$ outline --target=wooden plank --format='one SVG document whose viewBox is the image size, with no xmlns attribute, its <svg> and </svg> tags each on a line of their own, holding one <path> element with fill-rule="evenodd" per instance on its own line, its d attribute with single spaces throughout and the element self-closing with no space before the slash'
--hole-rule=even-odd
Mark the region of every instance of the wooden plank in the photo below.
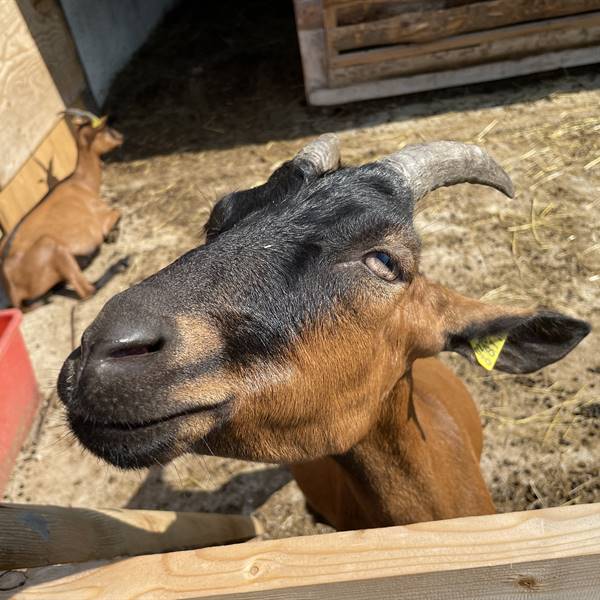
<svg viewBox="0 0 600 600">
<path fill-rule="evenodd" d="M 65 105 L 70 106 L 88 88 L 85 77 L 70 30 L 67 24 L 58 0 L 17 0 L 17 4 L 58 91 Z"/>
<path fill-rule="evenodd" d="M 216 594 L 194 597 L 224 600 L 437 600 L 522 600 L 526 598 L 538 598 L 542 600 L 598 600 L 597 592 L 600 587 L 600 572 L 597 555 L 535 561 L 487 567 L 468 568 L 456 570 L 329 583 L 303 585 L 251 592 Z M 26 582 L 26 575 L 21 571 L 10 571 L 0 576 L 0 597 L 4 597 L 1 590 L 16 590 Z M 92 600 L 113 599 L 107 597 L 101 589 L 91 590 L 85 589 L 80 597 Z M 44 570 L 47 581 L 63 576 L 68 567 L 48 568 Z M 144 598 L 169 598 L 160 585 Z M 60 597 L 51 595 L 46 597 L 35 595 L 40 600 Z"/>
<path fill-rule="evenodd" d="M 251 516 L 147 510 L 107 509 L 96 509 L 24 504 L 0 504 L 0 570 L 85 561 L 204 547 L 219 544 L 244 541 L 262 533 L 262 526 Z"/>
<path fill-rule="evenodd" d="M 571 49 L 531 56 L 513 60 L 502 61 L 459 69 L 401 77 L 356 84 L 340 88 L 328 88 L 324 86 L 307 91 L 308 102 L 315 106 L 329 106 L 364 100 L 400 95 L 496 80 L 570 67 L 600 63 L 600 47 L 596 47 Z"/>
<path fill-rule="evenodd" d="M 600 12 L 594 12 L 581 15 L 539 21 L 478 32 L 454 36 L 424 44 L 410 44 L 345 53 L 334 57 L 330 57 L 330 68 L 344 67 L 361 64 L 371 64 L 386 61 L 406 59 L 425 54 L 467 47 L 499 40 L 514 38 L 546 32 L 580 27 L 584 28 L 596 23 Z"/>
<path fill-rule="evenodd" d="M 376 6 L 376 5 L 399 6 L 412 6 L 419 4 L 426 8 L 432 5 L 438 5 L 453 6 L 461 4 L 466 4 L 481 1 L 479 0 L 324 0 L 324 7 L 335 7 L 353 5 Z"/>
<path fill-rule="evenodd" d="M 65 107 L 32 36 L 14 0 L 0 0 L 0 91 L 0 148 L 2 148 L 2 159 L 0 163 L 0 189 L 5 187 L 18 170 L 57 122 L 57 113 Z"/>
<path fill-rule="evenodd" d="M 321 0 L 294 0 L 294 8 L 296 24 L 297 31 L 320 29 L 323 29 L 323 8 Z"/>
<path fill-rule="evenodd" d="M 294 0 L 294 7 L 297 26 L 297 33 L 301 54 L 305 91 L 307 95 L 313 90 L 319 89 L 328 86 L 327 63 L 327 54 L 323 20 L 324 16 L 322 0 Z"/>
<path fill-rule="evenodd" d="M 551 30 L 516 38 L 503 39 L 465 48 L 436 52 L 403 60 L 384 61 L 376 64 L 360 65 L 331 70 L 329 77 L 330 87 L 337 87 L 396 76 L 450 70 L 484 63 L 493 64 L 494 61 L 512 59 L 552 51 L 596 45 L 600 44 L 600 13 L 596 13 L 595 21 L 588 26 L 555 31 Z"/>
<path fill-rule="evenodd" d="M 310 31 L 298 31 L 299 44 L 302 49 L 302 61 L 305 91 L 308 95 L 314 90 L 323 88 L 328 86 L 328 79 L 326 61 L 326 44 L 324 30 L 314 30 Z"/>
<path fill-rule="evenodd" d="M 22 588 L 10 590 L 11 598 L 52 600 L 119 598 L 125 600 L 142 597 L 171 598 L 399 598 L 515 598 L 534 593 L 541 598 L 592 598 L 600 582 L 600 503 L 416 524 L 407 526 L 292 538 L 160 555 L 136 557 L 106 564 L 69 565 L 27 570 L 23 574 L 9 573 L 15 587 L 21 577 Z M 404 578 L 426 573 L 421 578 L 422 590 L 409 589 L 416 580 Z M 344 596 L 332 593 L 332 584 L 342 585 Z M 465 590 L 450 587 L 454 582 L 463 585 L 466 580 L 469 587 Z M 0 587 L 7 587 L 0 577 Z"/>
<path fill-rule="evenodd" d="M 449 8 L 481 1 L 482 0 L 324 0 L 326 7 L 335 8 L 338 25 L 349 25 L 382 19 L 409 12 Z"/>
<path fill-rule="evenodd" d="M 424 43 L 458 34 L 477 31 L 524 22 L 576 14 L 600 9 L 600 0 L 571 0 L 567 3 L 562 0 L 530 0 L 526 2 L 516 2 L 512 0 L 495 0 L 487 2 L 479 2 L 441 10 L 426 11 L 422 9 L 399 16 L 348 26 L 337 27 L 327 33 L 332 46 L 337 50 L 344 50 L 404 43 Z"/>
<path fill-rule="evenodd" d="M 69 127 L 64 119 L 60 119 L 49 135 L 45 138 L 37 149 L 33 148 L 33 154 L 6 187 L 0 191 L 0 228 L 7 233 L 48 191 L 48 183 L 63 179 L 73 171 L 77 156 L 77 151 L 74 139 Z"/>
</svg>

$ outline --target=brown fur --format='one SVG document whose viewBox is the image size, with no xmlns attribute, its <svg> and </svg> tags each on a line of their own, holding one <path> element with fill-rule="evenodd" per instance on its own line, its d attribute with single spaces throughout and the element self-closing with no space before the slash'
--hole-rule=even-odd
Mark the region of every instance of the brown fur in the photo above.
<svg viewBox="0 0 600 600">
<path fill-rule="evenodd" d="M 101 170 L 101 156 L 122 144 L 123 140 L 121 134 L 103 124 L 96 128 L 84 123 L 79 129 L 76 138 L 78 150 L 77 164 L 73 173 L 57 184 L 39 204 L 19 223 L 14 231 L 6 236 L 0 245 L 2 273 L 12 305 L 22 308 L 24 301 L 41 297 L 57 284 L 67 282 L 82 299 L 91 296 L 95 290 L 94 285 L 86 279 L 75 258 L 91 256 L 120 219 L 120 211 L 109 206 L 100 196 Z"/>
<path fill-rule="evenodd" d="M 401 524 L 470 515 L 489 514 L 495 510 L 479 468 L 482 434 L 477 410 L 468 392 L 458 378 L 435 358 L 416 361 L 412 370 L 401 379 L 382 404 L 379 416 L 366 436 L 345 453 L 335 459 L 328 457 L 307 463 L 292 465 L 292 472 L 312 508 L 338 529 L 353 529 Z"/>
<path fill-rule="evenodd" d="M 242 458 L 291 463 L 293 473 L 313 509 L 338 529 L 355 529 L 495 512 L 494 507 L 479 468 L 483 434 L 475 404 L 462 382 L 436 358 L 419 359 L 442 351 L 446 332 L 465 327 L 470 322 L 526 312 L 489 305 L 462 296 L 417 275 L 400 296 L 375 304 L 365 298 L 359 311 L 365 316 L 360 324 L 342 318 L 305 335 L 277 365 L 271 363 L 238 374 L 226 369 L 183 385 L 174 396 L 183 401 L 192 398 L 224 399 L 228 393 L 236 393 L 234 407 L 225 424 L 204 438 L 212 424 L 204 416 L 192 417 L 180 431 L 181 437 L 203 438 L 217 453 Z M 206 334 L 206 325 L 187 323 L 185 340 L 196 340 Z M 345 365 L 342 374 L 331 365 Z M 208 334 L 209 348 L 216 334 Z"/>
</svg>

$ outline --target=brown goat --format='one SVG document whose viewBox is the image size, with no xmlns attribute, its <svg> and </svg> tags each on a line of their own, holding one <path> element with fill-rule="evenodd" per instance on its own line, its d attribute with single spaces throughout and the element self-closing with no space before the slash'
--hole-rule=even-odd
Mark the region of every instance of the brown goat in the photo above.
<svg viewBox="0 0 600 600">
<path fill-rule="evenodd" d="M 107 126 L 105 117 L 100 119 L 88 112 L 71 110 L 66 113 L 71 115 L 76 126 L 77 162 L 73 173 L 55 185 L 48 193 L 5 237 L 0 244 L 0 283 L 4 283 L 5 293 L 8 297 L 3 303 L 17 307 L 30 307 L 59 284 L 67 282 L 79 298 L 86 299 L 127 265 L 126 258 L 116 263 L 95 283 L 88 282 L 79 265 L 88 265 L 102 243 L 120 219 L 120 211 L 109 206 L 100 196 L 102 156 L 123 144 L 123 136 L 115 130 Z"/>
<path fill-rule="evenodd" d="M 564 357 L 589 333 L 588 323 L 553 311 L 507 308 L 470 299 L 428 280 L 419 270 L 420 242 L 413 223 L 414 205 L 432 189 L 464 182 L 484 184 L 512 196 L 512 185 L 506 173 L 479 147 L 453 142 L 438 142 L 408 147 L 377 162 L 358 167 L 339 168 L 339 148 L 334 136 L 323 136 L 277 170 L 263 186 L 228 195 L 215 206 L 207 225 L 207 243 L 184 255 L 163 270 L 111 299 L 82 337 L 82 344 L 65 362 L 59 380 L 59 394 L 68 409 L 69 424 L 81 442 L 95 454 L 122 468 L 137 468 L 168 460 L 187 452 L 289 464 L 311 507 L 338 529 L 373 527 L 495 512 L 479 466 L 483 432 L 475 404 L 461 381 L 434 357 L 442 351 L 453 351 L 476 363 L 510 373 L 530 373 Z"/>
</svg>

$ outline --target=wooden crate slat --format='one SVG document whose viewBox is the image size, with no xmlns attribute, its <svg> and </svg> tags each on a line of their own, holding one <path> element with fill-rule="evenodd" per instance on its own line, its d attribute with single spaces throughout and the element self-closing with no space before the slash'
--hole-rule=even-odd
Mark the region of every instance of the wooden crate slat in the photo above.
<svg viewBox="0 0 600 600">
<path fill-rule="evenodd" d="M 370 64 L 331 69 L 329 76 L 329 83 L 333 88 L 368 81 L 379 80 L 396 76 L 403 76 L 462 68 L 484 63 L 492 65 L 495 61 L 512 59 L 571 48 L 578 48 L 600 44 L 600 13 L 594 19 L 595 25 L 539 32 L 514 38 L 502 39 L 455 50 L 446 50 L 420 55 L 409 59 L 385 61 Z"/>
<path fill-rule="evenodd" d="M 323 0 L 324 6 L 327 7 L 354 6 L 363 5 L 368 7 L 372 7 L 380 5 L 383 6 L 396 7 L 401 10 L 403 6 L 413 6 L 417 4 L 425 6 L 445 6 L 450 7 L 462 4 L 467 4 L 482 1 L 480 0 Z"/>
<path fill-rule="evenodd" d="M 459 34 L 483 30 L 530 21 L 571 15 L 600 9 L 600 0 L 530 0 L 526 2 L 515 2 L 515 0 L 494 0 L 489 2 L 479 2 L 442 10 L 418 10 L 386 19 L 330 29 L 327 33 L 331 46 L 337 51 L 403 43 L 426 42 Z"/>
<path fill-rule="evenodd" d="M 338 53 L 331 32 L 341 29 L 342 19 L 357 18 L 359 23 L 382 13 L 396 15 L 417 12 L 415 8 L 452 10 L 457 8 L 465 14 L 484 4 L 499 7 L 508 7 L 507 0 L 294 0 L 298 22 L 298 34 L 305 77 L 305 89 L 309 104 L 329 105 L 500 79 L 566 67 L 592 64 L 600 61 L 600 51 L 597 46 L 597 17 L 600 11 L 587 11 L 599 4 L 600 0 L 573 0 L 561 3 L 557 0 L 514 0 L 514 8 L 522 14 L 532 16 L 535 10 L 570 11 L 579 9 L 585 12 L 459 34 L 422 43 L 410 43 Z M 532 41 L 524 41 L 524 37 L 532 37 Z"/>
<path fill-rule="evenodd" d="M 558 30 L 576 27 L 587 27 L 597 24 L 600 11 L 556 19 L 551 19 L 504 27 L 478 32 L 459 35 L 423 44 L 403 45 L 352 52 L 335 56 L 329 58 L 330 67 L 334 68 L 362 64 L 371 64 L 382 61 L 406 59 L 429 53 L 472 46 L 497 40 L 513 38 L 554 30 Z"/>
<path fill-rule="evenodd" d="M 483 1 L 481 0 L 369 0 L 365 1 L 359 0 L 353 0 L 349 2 L 345 0 L 325 0 L 328 7 L 334 8 L 336 12 L 338 25 L 349 25 L 378 20 L 420 10 L 428 10 L 443 9 Z"/>
<path fill-rule="evenodd" d="M 592 64 L 600 62 L 600 46 L 585 48 L 578 48 L 540 54 L 521 58 L 479 65 L 446 71 L 419 74 L 354 84 L 338 88 L 330 88 L 322 86 L 311 89 L 307 87 L 307 97 L 310 104 L 317 106 L 330 106 L 352 102 L 407 94 L 497 80 L 565 68 Z"/>
<path fill-rule="evenodd" d="M 600 579 L 600 503 L 416 524 L 407 526 L 309 536 L 158 555 L 141 556 L 103 564 L 96 563 L 29 569 L 22 576 L 23 586 L 0 594 L 0 598 L 59 600 L 116 598 L 127 600 L 144 597 L 177 598 L 260 598 L 264 600 L 290 598 L 338 598 L 357 599 L 430 597 L 424 591 L 437 592 L 437 597 L 466 598 L 486 597 L 516 599 L 538 591 L 545 598 L 591 598 Z M 408 584 L 417 585 L 422 587 L 411 592 Z"/>
</svg>

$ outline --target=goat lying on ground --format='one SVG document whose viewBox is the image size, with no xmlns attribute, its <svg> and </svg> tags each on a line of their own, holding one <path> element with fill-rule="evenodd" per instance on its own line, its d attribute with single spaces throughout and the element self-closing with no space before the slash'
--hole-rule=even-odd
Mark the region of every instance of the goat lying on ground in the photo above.
<svg viewBox="0 0 600 600">
<path fill-rule="evenodd" d="M 106 118 L 101 119 L 90 113 L 70 109 L 67 113 L 73 115 L 73 121 L 78 127 L 76 138 L 78 154 L 75 170 L 71 175 L 57 184 L 13 229 L 0 243 L 0 283 L 4 284 L 6 298 L 0 298 L 0 305 L 18 307 L 31 305 L 60 283 L 68 282 L 80 298 L 87 298 L 127 266 L 127 259 L 123 259 L 112 265 L 96 283 L 90 283 L 80 269 L 90 263 L 102 243 L 120 219 L 120 211 L 109 206 L 100 196 L 102 155 L 123 144 L 123 135 L 106 125 Z"/>
<path fill-rule="evenodd" d="M 476 407 L 461 381 L 433 356 L 449 350 L 509 373 L 530 373 L 565 356 L 590 332 L 588 323 L 551 311 L 520 310 L 485 304 L 427 280 L 419 271 L 420 242 L 412 223 L 415 203 L 435 188 L 466 182 L 484 184 L 512 196 L 512 185 L 506 173 L 479 147 L 447 141 L 411 146 L 376 163 L 340 169 L 336 137 L 325 135 L 277 170 L 263 186 L 227 195 L 215 207 L 207 225 L 207 244 L 191 251 L 155 275 L 111 299 L 82 337 L 82 344 L 65 362 L 59 380 L 59 393 L 68 410 L 69 424 L 84 446 L 107 461 L 122 468 L 137 468 L 192 452 L 289 464 L 311 507 L 338 529 L 372 527 L 495 512 L 479 468 L 482 431 Z"/>
</svg>

